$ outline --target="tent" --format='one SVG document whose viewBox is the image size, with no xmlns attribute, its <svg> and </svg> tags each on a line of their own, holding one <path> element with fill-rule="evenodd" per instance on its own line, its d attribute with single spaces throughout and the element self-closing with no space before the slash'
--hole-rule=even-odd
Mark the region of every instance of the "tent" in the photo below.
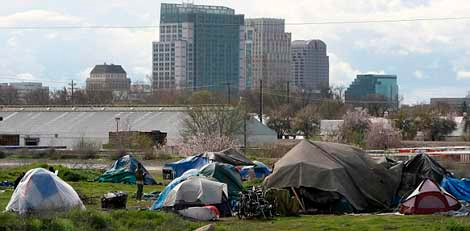
<svg viewBox="0 0 470 231">
<path fill-rule="evenodd" d="M 308 198 L 319 198 L 319 193 L 327 197 L 326 203 L 331 203 L 332 198 L 339 203 L 345 198 L 357 211 L 368 211 L 380 209 L 387 209 L 391 207 L 393 203 L 393 198 L 399 185 L 401 176 L 394 173 L 390 170 L 372 160 L 366 153 L 359 149 L 348 145 L 322 142 L 314 142 L 303 140 L 283 156 L 280 160 L 276 162 L 272 174 L 265 178 L 264 182 L 264 186 L 268 188 L 284 188 L 297 190 L 315 194 Z M 317 204 L 322 201 L 316 201 Z"/>
<path fill-rule="evenodd" d="M 440 184 L 442 180 L 446 175 L 450 175 L 450 173 L 435 160 L 427 154 L 418 154 L 411 159 L 405 162 L 403 168 L 402 178 L 399 190 L 398 195 L 402 197 L 406 197 L 413 190 L 425 179 L 429 178 Z"/>
<path fill-rule="evenodd" d="M 151 208 L 151 210 L 158 210 L 162 208 L 164 202 L 168 196 L 171 190 L 179 184 L 184 181 L 190 177 L 199 175 L 198 170 L 194 169 L 192 169 L 185 172 L 185 173 L 168 184 L 164 189 L 159 195 L 157 199 L 154 203 Z"/>
<path fill-rule="evenodd" d="M 256 165 L 252 166 L 245 166 L 240 169 L 240 174 L 243 180 L 244 179 L 255 178 L 259 179 L 263 179 L 270 174 L 271 174 L 272 170 L 267 166 L 263 163 L 258 161 L 254 161 L 252 162 Z"/>
<path fill-rule="evenodd" d="M 131 155 L 126 155 L 115 161 L 112 165 L 107 171 L 97 178 L 97 181 L 102 182 L 122 183 L 135 184 L 136 180 L 135 173 L 140 162 Z M 153 185 L 157 183 L 147 170 L 143 166 L 144 174 L 144 184 L 149 185 Z"/>
<path fill-rule="evenodd" d="M 163 169 L 164 175 L 167 171 L 171 170 L 172 173 L 166 175 L 170 175 L 167 179 L 172 179 L 180 176 L 188 170 L 193 169 L 199 169 L 206 165 L 206 164 L 215 162 L 222 163 L 230 164 L 236 166 L 241 166 L 256 165 L 252 161 L 246 158 L 242 153 L 235 149 L 231 148 L 218 152 L 207 152 L 185 158 L 176 162 L 168 163 L 164 165 Z"/>
<path fill-rule="evenodd" d="M 442 181 L 441 183 L 441 187 L 445 189 L 448 192 L 459 200 L 464 200 L 462 201 L 470 202 L 470 180 L 468 179 L 464 179 L 460 180 L 452 177 L 445 177 Z"/>
<path fill-rule="evenodd" d="M 207 152 L 202 155 L 212 162 L 216 162 L 229 164 L 235 166 L 244 166 L 255 165 L 252 161 L 247 158 L 239 151 L 235 149 L 231 148 L 218 152 Z"/>
<path fill-rule="evenodd" d="M 163 207 L 169 207 L 177 209 L 175 210 L 183 209 L 189 207 L 209 205 L 214 205 L 223 203 L 226 199 L 228 194 L 227 191 L 227 184 L 214 181 L 212 181 L 202 176 L 193 176 L 188 178 L 184 181 L 175 186 L 168 194 L 163 203 Z"/>
<path fill-rule="evenodd" d="M 39 213 L 58 212 L 67 211 L 73 208 L 86 209 L 75 190 L 68 184 L 53 173 L 48 170 L 41 168 L 36 168 L 28 171 L 22 179 L 13 193 L 9 202 L 5 210 L 16 212 L 20 214 L 33 213 Z"/>
<path fill-rule="evenodd" d="M 403 214 L 430 214 L 440 212 L 447 212 L 451 210 L 458 210 L 461 206 L 457 199 L 453 196 L 448 193 L 442 188 L 433 180 L 428 178 L 428 179 L 423 180 L 410 196 L 409 196 L 401 203 L 399 211 Z"/>
<path fill-rule="evenodd" d="M 165 164 L 163 168 L 171 168 L 173 171 L 173 178 L 175 178 L 181 176 L 182 174 L 188 170 L 193 169 L 199 169 L 204 166 L 209 162 L 207 158 L 202 155 L 204 154 L 198 154 L 200 155 L 191 156 L 181 160 L 174 162 Z"/>
<path fill-rule="evenodd" d="M 200 169 L 199 173 L 204 176 L 213 178 L 222 183 L 227 184 L 228 188 L 228 198 L 231 200 L 238 197 L 238 193 L 244 189 L 242 183 L 241 177 L 239 173 L 234 166 L 228 164 L 218 163 L 210 163 Z"/>
</svg>

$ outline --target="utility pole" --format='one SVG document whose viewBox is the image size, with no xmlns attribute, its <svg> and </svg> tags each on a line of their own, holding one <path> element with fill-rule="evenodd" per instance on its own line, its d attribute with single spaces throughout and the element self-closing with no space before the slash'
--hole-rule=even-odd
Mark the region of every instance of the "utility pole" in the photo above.
<svg viewBox="0 0 470 231">
<path fill-rule="evenodd" d="M 231 83 L 229 82 L 225 83 L 227 84 L 227 104 L 230 105 L 231 103 L 231 91 L 230 87 Z"/>
<path fill-rule="evenodd" d="M 69 84 L 71 87 L 71 104 L 74 105 L 74 88 L 76 84 L 75 82 L 74 84 L 74 80 L 71 80 L 71 84 Z"/>
<path fill-rule="evenodd" d="M 264 104 L 263 99 L 263 81 L 264 80 L 260 79 L 260 84 L 259 101 L 259 118 L 261 123 L 263 123 L 263 102 Z"/>
<path fill-rule="evenodd" d="M 288 79 L 287 84 L 287 104 L 291 103 L 290 102 L 290 82 Z"/>
</svg>

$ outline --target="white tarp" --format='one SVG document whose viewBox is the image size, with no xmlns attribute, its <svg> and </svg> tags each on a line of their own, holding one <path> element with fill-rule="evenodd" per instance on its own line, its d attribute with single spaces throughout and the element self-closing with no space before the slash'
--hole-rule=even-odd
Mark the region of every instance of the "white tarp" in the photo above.
<svg viewBox="0 0 470 231">
<path fill-rule="evenodd" d="M 216 220 L 220 217 L 219 216 L 217 209 L 213 206 L 207 206 L 203 207 L 192 207 L 178 211 L 179 214 L 185 217 L 191 218 L 196 220 L 205 221 Z"/>
<path fill-rule="evenodd" d="M 227 184 L 213 181 L 201 176 L 193 176 L 182 182 L 175 187 L 171 190 L 163 204 L 163 207 L 172 207 L 176 204 L 188 204 L 209 205 L 218 204 L 222 203 L 224 194 L 227 199 L 228 197 Z"/>
<path fill-rule="evenodd" d="M 66 211 L 75 208 L 86 209 L 75 190 L 68 184 L 53 173 L 43 168 L 36 168 L 28 171 L 15 189 L 7 206 L 5 211 L 12 211 L 21 214 L 37 212 L 45 213 L 49 212 Z"/>
</svg>

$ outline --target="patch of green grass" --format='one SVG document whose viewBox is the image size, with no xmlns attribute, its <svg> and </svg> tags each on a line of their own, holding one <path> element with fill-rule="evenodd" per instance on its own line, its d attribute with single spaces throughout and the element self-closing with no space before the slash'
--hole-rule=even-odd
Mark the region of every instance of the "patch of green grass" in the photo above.
<svg viewBox="0 0 470 231">
<path fill-rule="evenodd" d="M 84 181 L 93 180 L 102 174 L 102 170 L 88 169 L 72 169 L 65 167 L 61 165 L 51 165 L 37 163 L 35 164 L 27 165 L 9 168 L 4 168 L 0 169 L 0 180 L 2 181 L 6 180 L 10 181 L 14 181 L 22 172 L 26 172 L 31 169 L 36 168 L 43 168 L 47 169 L 51 166 L 55 169 L 59 171 L 59 177 L 66 181 L 73 181 L 75 182 L 80 181 Z"/>
<path fill-rule="evenodd" d="M 21 217 L 11 213 L 6 213 L 0 214 L 0 230 L 29 230 L 33 231 L 38 230 L 72 230 L 70 231 L 79 230 L 143 230 L 192 230 L 204 225 L 203 223 L 193 222 L 185 220 L 174 214 L 161 212 L 147 211 L 135 211 L 118 210 L 109 212 L 93 210 L 80 211 L 77 210 L 62 214 L 57 214 L 57 216 L 49 218 L 38 218 L 33 216 L 25 217 Z"/>
<path fill-rule="evenodd" d="M 255 179 L 251 180 L 243 181 L 243 187 L 247 189 L 252 187 L 253 186 L 257 186 L 262 185 L 263 181 L 263 179 Z"/>
</svg>

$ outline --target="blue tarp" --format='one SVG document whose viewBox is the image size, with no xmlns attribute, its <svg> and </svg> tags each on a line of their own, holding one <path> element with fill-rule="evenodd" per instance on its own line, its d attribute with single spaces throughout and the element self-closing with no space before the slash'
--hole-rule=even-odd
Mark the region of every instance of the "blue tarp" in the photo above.
<svg viewBox="0 0 470 231">
<path fill-rule="evenodd" d="M 140 162 L 131 155 L 126 155 L 115 161 L 111 167 L 107 171 L 97 178 L 97 181 L 102 182 L 122 183 L 135 184 L 136 182 L 136 177 L 135 175 L 138 165 Z M 158 183 L 155 180 L 146 169 L 147 168 L 143 167 L 144 175 L 144 185 L 154 185 Z"/>
<path fill-rule="evenodd" d="M 209 163 L 208 159 L 204 157 L 203 158 L 201 153 L 200 155 L 191 156 L 179 161 L 165 164 L 164 167 L 171 167 L 173 170 L 175 174 L 175 178 L 180 176 L 188 170 L 193 169 L 199 169 Z"/>
<path fill-rule="evenodd" d="M 184 181 L 188 178 L 192 176 L 197 176 L 198 174 L 198 170 L 194 169 L 192 169 L 185 172 L 179 177 L 175 179 L 167 185 L 164 189 L 159 195 L 157 199 L 154 203 L 150 209 L 153 210 L 158 210 L 162 208 L 163 204 L 167 197 L 170 191 L 180 183 Z"/>
<path fill-rule="evenodd" d="M 253 161 L 255 164 L 255 166 L 246 166 L 242 168 L 241 167 L 240 174 L 243 179 L 247 179 L 250 173 L 250 171 L 254 171 L 256 178 L 261 179 L 267 176 L 272 172 L 270 168 L 263 163 L 258 161 Z"/>
<path fill-rule="evenodd" d="M 447 192 L 451 194 L 459 200 L 463 200 L 469 202 L 470 202 L 470 180 L 468 179 L 464 179 L 460 180 L 455 178 L 450 177 L 446 177 L 442 180 L 441 185 Z"/>
</svg>

